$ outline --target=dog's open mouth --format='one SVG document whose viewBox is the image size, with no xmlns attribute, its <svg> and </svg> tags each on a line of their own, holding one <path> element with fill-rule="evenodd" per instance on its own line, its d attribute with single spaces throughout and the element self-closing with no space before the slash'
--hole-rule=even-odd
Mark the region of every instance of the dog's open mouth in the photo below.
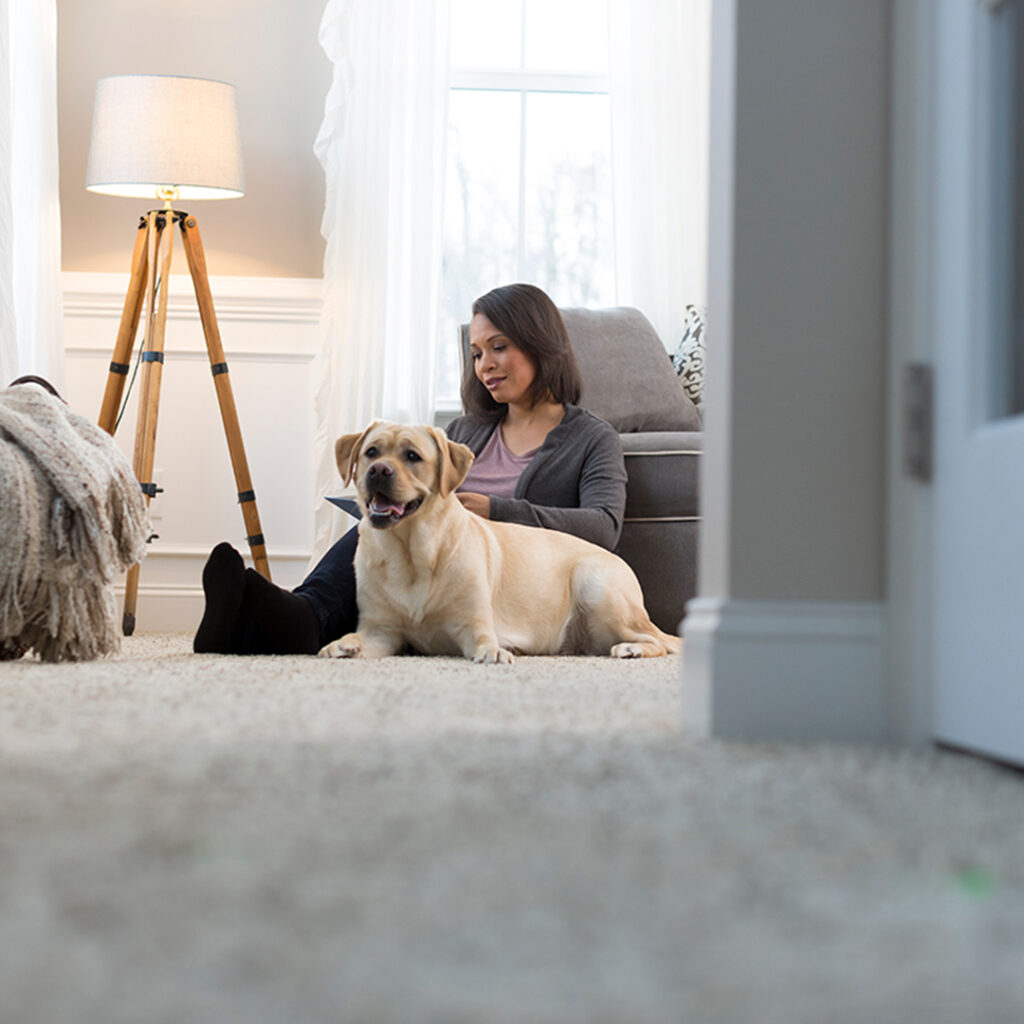
<svg viewBox="0 0 1024 1024">
<path fill-rule="evenodd" d="M 398 502 L 378 492 L 369 501 L 367 507 L 371 525 L 380 528 L 393 526 L 416 510 L 422 502 L 423 498 L 417 498 L 407 503 Z"/>
</svg>

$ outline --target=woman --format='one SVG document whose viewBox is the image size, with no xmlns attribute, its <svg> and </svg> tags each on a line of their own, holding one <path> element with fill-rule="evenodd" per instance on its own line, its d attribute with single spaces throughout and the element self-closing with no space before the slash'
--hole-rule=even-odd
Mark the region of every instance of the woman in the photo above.
<svg viewBox="0 0 1024 1024">
<path fill-rule="evenodd" d="M 626 476 L 619 437 L 610 425 L 578 406 L 582 383 L 562 317 L 550 298 L 535 285 L 513 284 L 492 290 L 473 304 L 470 328 L 470 359 L 461 385 L 465 414 L 448 425 L 447 436 L 470 447 L 476 458 L 456 496 L 471 511 L 485 518 L 545 527 L 574 534 L 611 550 L 618 542 L 624 509 Z M 295 591 L 282 590 L 245 566 L 240 555 L 226 543 L 213 550 L 202 575 L 207 608 L 193 644 L 196 653 L 316 653 L 321 647 L 358 627 L 354 568 L 358 529 L 345 533 Z"/>
</svg>

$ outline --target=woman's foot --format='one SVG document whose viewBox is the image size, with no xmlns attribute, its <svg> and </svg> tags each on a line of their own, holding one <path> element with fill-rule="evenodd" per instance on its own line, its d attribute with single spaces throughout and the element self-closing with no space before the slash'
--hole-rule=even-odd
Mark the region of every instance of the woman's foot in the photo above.
<svg viewBox="0 0 1024 1024">
<path fill-rule="evenodd" d="M 240 613 L 241 631 L 240 643 L 244 646 L 244 653 L 263 654 L 316 654 L 322 645 L 320 623 L 313 606 L 306 598 L 279 587 L 269 581 L 254 569 L 248 567 L 245 572 L 244 590 Z"/>
<path fill-rule="evenodd" d="M 203 570 L 202 579 L 205 598 L 204 614 L 194 639 L 193 650 L 197 653 L 242 653 L 237 650 L 240 628 L 240 612 L 244 593 L 245 567 L 241 555 L 229 544 L 225 542 L 216 546 L 211 553 Z"/>
<path fill-rule="evenodd" d="M 203 572 L 203 584 L 206 601 L 204 616 L 194 639 L 193 650 L 197 653 L 247 654 L 315 654 L 320 648 L 320 623 L 312 604 L 305 598 L 278 587 L 251 568 L 246 568 L 240 554 L 228 543 L 220 543 L 211 553 Z"/>
</svg>

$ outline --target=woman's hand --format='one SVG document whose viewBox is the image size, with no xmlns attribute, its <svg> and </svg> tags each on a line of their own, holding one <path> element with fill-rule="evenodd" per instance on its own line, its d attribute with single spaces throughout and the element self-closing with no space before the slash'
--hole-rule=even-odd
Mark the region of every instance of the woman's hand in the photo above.
<svg viewBox="0 0 1024 1024">
<path fill-rule="evenodd" d="M 490 519 L 490 499 L 487 495 L 471 492 L 457 492 L 455 495 L 465 508 L 485 519 Z"/>
</svg>

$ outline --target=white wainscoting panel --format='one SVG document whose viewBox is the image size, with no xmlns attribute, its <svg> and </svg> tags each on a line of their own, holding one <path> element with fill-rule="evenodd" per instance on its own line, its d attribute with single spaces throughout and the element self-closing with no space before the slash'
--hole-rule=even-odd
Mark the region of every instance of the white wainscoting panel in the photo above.
<svg viewBox="0 0 1024 1024">
<path fill-rule="evenodd" d="M 303 578 L 312 552 L 314 501 L 313 448 L 315 373 L 319 349 L 320 280 L 285 278 L 211 277 L 211 289 L 274 581 L 290 588 Z M 194 630 L 202 613 L 201 570 L 211 548 L 222 539 L 233 543 L 251 564 L 237 492 L 190 276 L 171 274 L 154 475 L 157 485 L 166 489 L 151 502 L 155 539 L 141 567 L 137 631 Z M 128 274 L 64 273 L 63 278 L 66 398 L 74 410 L 94 420 L 98 415 L 128 284 Z M 139 375 L 115 437 L 130 459 L 135 434 Z"/>
<path fill-rule="evenodd" d="M 883 605 L 871 602 L 768 602 L 699 597 L 689 602 L 683 625 L 684 645 L 682 692 L 682 723 L 691 734 L 734 740 L 880 742 L 886 739 Z"/>
</svg>

